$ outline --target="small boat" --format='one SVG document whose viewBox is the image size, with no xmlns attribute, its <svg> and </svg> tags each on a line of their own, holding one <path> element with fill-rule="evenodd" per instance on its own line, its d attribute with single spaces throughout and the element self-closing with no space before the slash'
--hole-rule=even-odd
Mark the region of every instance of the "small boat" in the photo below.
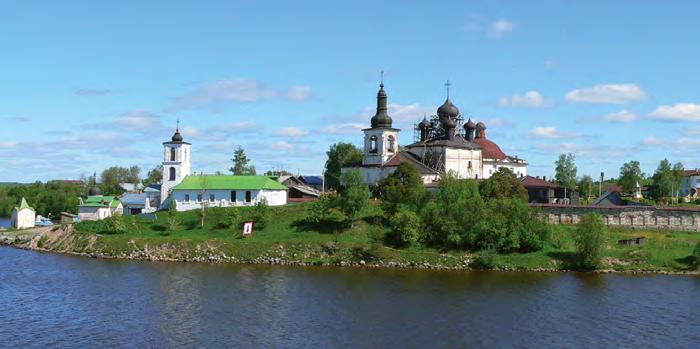
<svg viewBox="0 0 700 349">
<path fill-rule="evenodd" d="M 49 218 L 44 217 L 38 214 L 35 220 L 35 226 L 52 226 L 53 224 Z"/>
</svg>

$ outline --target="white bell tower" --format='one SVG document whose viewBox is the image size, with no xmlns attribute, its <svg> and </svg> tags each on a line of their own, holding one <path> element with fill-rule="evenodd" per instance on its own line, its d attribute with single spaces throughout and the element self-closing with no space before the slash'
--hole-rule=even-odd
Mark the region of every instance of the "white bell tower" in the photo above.
<svg viewBox="0 0 700 349">
<path fill-rule="evenodd" d="M 384 85 L 382 80 L 377 96 L 377 110 L 375 115 L 371 119 L 371 128 L 364 129 L 364 148 L 363 165 L 377 165 L 381 166 L 398 152 L 399 142 L 398 138 L 400 130 L 392 127 L 392 118 L 388 115 L 387 100 L 387 95 L 384 89 Z"/>
<path fill-rule="evenodd" d="M 179 122 L 174 135 L 172 136 L 171 141 L 162 143 L 164 147 L 163 160 L 163 176 L 161 188 L 161 204 L 169 197 L 171 189 L 178 184 L 187 176 L 191 174 L 191 144 L 183 141 L 183 138 L 179 131 Z"/>
</svg>

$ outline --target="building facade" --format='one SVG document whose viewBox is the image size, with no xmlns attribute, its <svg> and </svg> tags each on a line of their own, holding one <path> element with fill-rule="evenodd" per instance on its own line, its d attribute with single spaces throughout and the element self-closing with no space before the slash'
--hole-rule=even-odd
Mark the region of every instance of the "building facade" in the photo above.
<svg viewBox="0 0 700 349">
<path fill-rule="evenodd" d="M 287 201 L 287 187 L 267 176 L 241 176 L 219 175 L 196 175 L 187 177 L 180 183 L 171 189 L 171 205 L 175 204 L 178 211 L 184 211 L 198 209 L 205 207 L 221 207 L 252 206 L 262 201 L 271 206 L 285 205 Z"/>
<path fill-rule="evenodd" d="M 172 135 L 171 141 L 163 143 L 163 159 L 162 166 L 163 166 L 160 201 L 161 206 L 170 195 L 171 189 L 183 181 L 183 179 L 191 174 L 191 144 L 184 141 L 182 136 L 179 131 L 179 124 L 173 137 Z"/>
<path fill-rule="evenodd" d="M 394 172 L 399 164 L 405 162 L 411 163 L 420 171 L 425 185 L 435 184 L 441 172 L 453 172 L 458 178 L 487 179 L 501 167 L 510 168 L 518 177 L 527 176 L 527 162 L 519 157 L 506 155 L 497 144 L 486 138 L 486 125 L 482 122 L 475 124 L 470 118 L 466 123 L 459 110 L 448 97 L 438 109 L 436 115 L 424 119 L 414 128 L 414 142 L 405 146 L 402 151 L 399 147 L 399 138 L 401 130 L 393 127 L 392 119 L 388 114 L 388 98 L 382 82 L 377 95 L 377 106 L 376 113 L 370 120 L 370 128 L 364 129 L 363 154 L 363 162 L 343 168 L 342 172 L 359 169 L 366 184 L 372 185 Z"/>
<path fill-rule="evenodd" d="M 34 209 L 28 205 L 27 201 L 23 197 L 19 206 L 14 207 L 11 216 L 11 225 L 13 228 L 20 229 L 31 228 L 35 226 L 36 217 L 36 213 Z"/>
</svg>

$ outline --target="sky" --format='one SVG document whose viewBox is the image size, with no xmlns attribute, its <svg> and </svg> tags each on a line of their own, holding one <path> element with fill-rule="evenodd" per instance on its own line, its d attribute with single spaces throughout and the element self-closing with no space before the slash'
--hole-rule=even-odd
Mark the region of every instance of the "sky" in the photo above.
<svg viewBox="0 0 700 349">
<path fill-rule="evenodd" d="M 243 146 L 259 172 L 277 168 L 303 174 L 321 174 L 329 145 L 343 141 L 360 145 L 376 104 L 376 94 L 382 70 L 394 126 L 402 129 L 399 144 L 413 143 L 413 124 L 434 113 L 445 98 L 445 81 L 451 81 L 450 97 L 464 115 L 487 125 L 487 136 L 509 154 L 528 160 L 530 175 L 552 176 L 557 155 L 567 152 L 575 154 L 579 174 L 617 176 L 622 163 L 637 159 L 646 173 L 652 173 L 663 157 L 690 168 L 700 167 L 700 26 L 696 25 L 700 2 L 688 1 L 353 1 L 124 1 L 0 2 L 0 181 L 23 182 L 78 178 L 112 166 L 140 165 L 144 173 L 162 162 L 162 143 L 171 138 L 179 118 L 183 138 L 192 144 L 193 172 L 228 171 L 234 148 Z"/>
</svg>

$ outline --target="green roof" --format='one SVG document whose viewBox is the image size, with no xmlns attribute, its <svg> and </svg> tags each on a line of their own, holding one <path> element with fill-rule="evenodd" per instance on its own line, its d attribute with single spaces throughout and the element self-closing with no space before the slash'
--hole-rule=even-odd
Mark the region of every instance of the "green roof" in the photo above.
<svg viewBox="0 0 700 349">
<path fill-rule="evenodd" d="M 87 207 L 104 207 L 108 206 L 117 207 L 119 206 L 119 202 L 115 196 L 104 196 L 99 195 L 95 196 L 88 196 L 82 205 L 78 206 Z"/>
<path fill-rule="evenodd" d="M 186 176 L 181 183 L 172 188 L 174 190 L 257 190 L 263 189 L 278 190 L 287 190 L 287 187 L 283 185 L 271 178 L 266 176 L 245 176 L 223 175 L 201 175 L 197 176 Z"/>
<path fill-rule="evenodd" d="M 28 204 L 25 198 L 23 196 L 21 200 L 20 206 L 15 206 L 15 210 L 19 211 L 23 209 L 31 209 L 33 212 L 34 210 L 34 209 L 28 205 Z"/>
</svg>

